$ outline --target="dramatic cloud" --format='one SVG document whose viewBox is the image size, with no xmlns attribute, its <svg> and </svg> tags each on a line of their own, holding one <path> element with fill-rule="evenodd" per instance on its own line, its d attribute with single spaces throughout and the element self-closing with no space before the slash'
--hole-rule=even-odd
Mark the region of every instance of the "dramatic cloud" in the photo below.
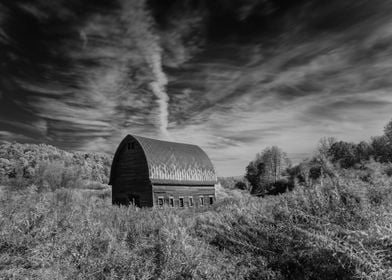
<svg viewBox="0 0 392 280">
<path fill-rule="evenodd" d="M 296 161 L 310 154 L 319 138 L 325 136 L 334 136 L 346 140 L 358 141 L 381 133 L 383 126 L 392 116 L 392 2 L 385 0 L 363 1 L 333 1 L 221 0 L 217 1 L 197 0 L 173 0 L 61 1 L 29 0 L 7 1 L 0 1 L 0 139 L 30 142 L 45 142 L 69 149 L 113 152 L 120 139 L 128 133 L 195 143 L 207 149 L 221 175 L 240 174 L 256 153 L 268 146 L 279 145 Z"/>
<path fill-rule="evenodd" d="M 167 79 L 162 69 L 162 59 L 160 50 L 156 50 L 155 52 L 151 54 L 151 63 L 155 80 L 151 83 L 151 87 L 153 92 L 158 99 L 159 111 L 159 126 L 161 134 L 164 138 L 169 138 L 168 129 L 167 131 L 168 123 L 168 117 L 169 115 L 168 110 L 168 106 L 169 98 L 166 92 Z"/>
</svg>

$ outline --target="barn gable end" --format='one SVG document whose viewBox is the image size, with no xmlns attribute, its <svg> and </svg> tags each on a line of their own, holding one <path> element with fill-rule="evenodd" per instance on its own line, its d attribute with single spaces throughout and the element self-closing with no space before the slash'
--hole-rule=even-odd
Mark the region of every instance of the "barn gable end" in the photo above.
<svg viewBox="0 0 392 280">
<path fill-rule="evenodd" d="M 152 188 L 148 173 L 149 173 L 147 161 L 143 150 L 140 144 L 132 137 L 126 137 L 119 146 L 114 157 L 111 169 L 110 180 L 109 184 L 112 185 L 112 202 L 115 204 L 125 204 L 133 203 L 139 206 L 147 206 L 145 207 L 153 206 L 152 192 Z"/>
</svg>

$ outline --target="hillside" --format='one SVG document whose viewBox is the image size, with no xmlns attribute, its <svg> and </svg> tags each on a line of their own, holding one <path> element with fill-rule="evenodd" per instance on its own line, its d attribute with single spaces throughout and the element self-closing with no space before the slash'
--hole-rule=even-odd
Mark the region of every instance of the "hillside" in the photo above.
<svg viewBox="0 0 392 280">
<path fill-rule="evenodd" d="M 50 188 L 71 187 L 71 185 L 94 184 L 97 186 L 108 183 L 111 161 L 110 157 L 104 154 L 94 153 L 71 152 L 62 150 L 50 145 L 42 144 L 24 144 L 4 142 L 0 146 L 0 183 L 22 188 L 32 184 L 42 187 L 46 186 Z"/>
</svg>

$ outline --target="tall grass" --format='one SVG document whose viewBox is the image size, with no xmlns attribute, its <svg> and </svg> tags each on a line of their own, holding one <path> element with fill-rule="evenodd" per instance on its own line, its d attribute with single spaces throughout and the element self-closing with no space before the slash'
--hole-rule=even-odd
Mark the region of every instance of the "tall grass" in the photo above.
<svg viewBox="0 0 392 280">
<path fill-rule="evenodd" d="M 6 190 L 0 199 L 0 279 L 320 279 L 392 279 L 392 179 L 385 174 L 370 175 L 364 182 L 360 174 L 352 172 L 332 179 L 325 178 L 312 188 L 296 187 L 294 191 L 280 196 L 260 198 L 236 195 L 219 201 L 214 207 L 204 211 L 178 211 L 170 209 L 146 209 L 112 206 L 108 195 L 99 195 L 99 190 L 91 193 L 75 189 L 40 190 L 32 187 L 19 191 Z"/>
</svg>

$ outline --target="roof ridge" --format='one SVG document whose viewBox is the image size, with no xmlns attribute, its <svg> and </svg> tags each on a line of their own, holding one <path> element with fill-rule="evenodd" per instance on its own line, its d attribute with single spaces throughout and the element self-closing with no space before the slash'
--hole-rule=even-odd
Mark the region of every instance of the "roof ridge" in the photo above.
<svg viewBox="0 0 392 280">
<path fill-rule="evenodd" d="M 140 138 L 141 138 L 145 139 L 159 142 L 163 142 L 173 144 L 186 145 L 190 146 L 194 146 L 199 148 L 201 147 L 195 144 L 189 143 L 178 142 L 166 140 L 157 139 L 143 136 L 139 135 L 129 134 L 127 135 L 132 136 L 137 139 Z"/>
</svg>

